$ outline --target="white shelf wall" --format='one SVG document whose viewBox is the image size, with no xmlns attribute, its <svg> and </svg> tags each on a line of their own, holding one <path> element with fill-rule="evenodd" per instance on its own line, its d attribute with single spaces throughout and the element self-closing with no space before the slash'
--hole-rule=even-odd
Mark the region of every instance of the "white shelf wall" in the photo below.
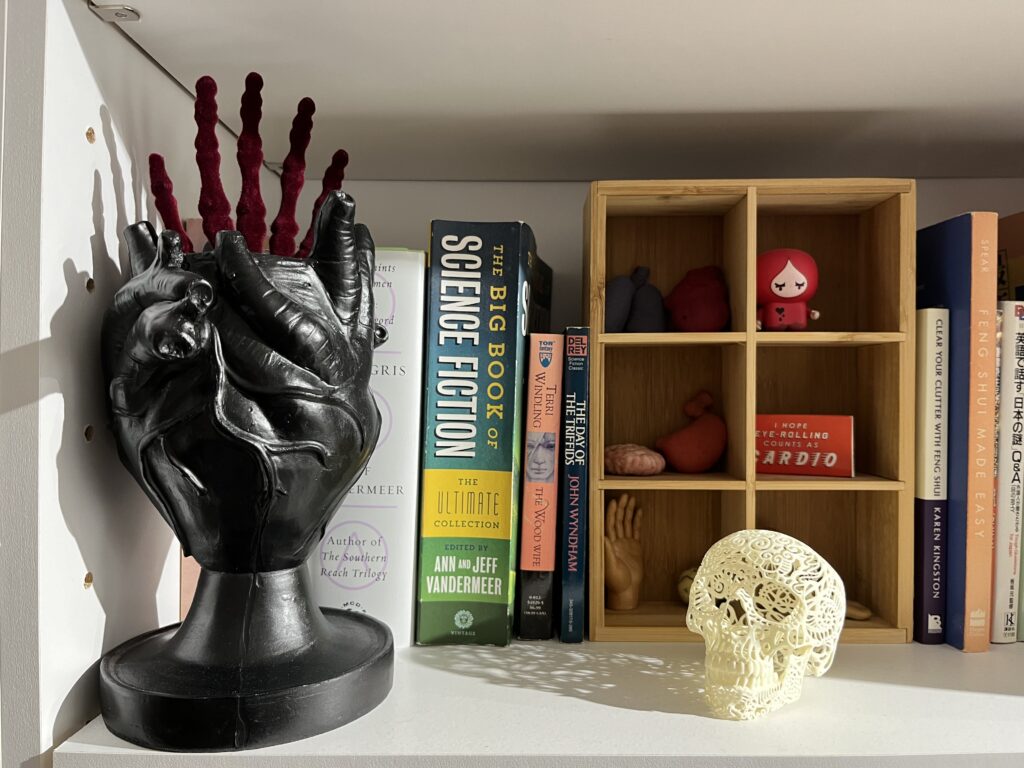
<svg viewBox="0 0 1024 768">
<path fill-rule="evenodd" d="M 121 279 L 120 228 L 151 213 L 145 158 L 150 151 L 164 152 L 184 215 L 194 215 L 199 185 L 193 161 L 192 98 L 114 28 L 98 20 L 80 0 L 11 1 L 7 5 L 0 276 L 0 495 L 0 579 L 0 713 L 3 768 L 49 764 L 53 748 L 97 715 L 95 664 L 102 653 L 128 637 L 174 620 L 177 610 L 177 550 L 166 527 L 118 461 L 113 441 L 105 426 L 105 401 L 99 368 L 98 335 L 102 314 Z M 554 321 L 557 327 L 578 320 L 584 182 L 406 181 L 355 180 L 345 186 L 358 200 L 359 214 L 382 245 L 425 247 L 431 218 L 525 219 L 534 227 L 544 256 L 555 269 L 558 292 Z M 1010 212 L 1024 208 L 1024 179 L 921 179 L 918 189 L 921 226 L 970 207 Z M 226 185 L 232 200 L 238 189 L 231 136 L 221 131 Z M 269 210 L 277 204 L 276 177 L 264 172 L 264 191 Z M 320 184 L 311 182 L 298 208 L 306 212 Z M 92 442 L 83 439 L 86 425 L 95 427 Z M 89 276 L 97 282 L 94 293 L 84 290 Z M 85 140 L 88 127 L 95 130 L 96 143 Z M 85 573 L 92 573 L 93 587 L 84 588 Z M 471 678 L 458 684 L 472 688 L 480 682 Z M 586 653 L 601 655 L 601 647 L 591 646 Z"/>
<path fill-rule="evenodd" d="M 122 278 L 125 255 L 118 240 L 122 228 L 151 214 L 147 176 L 147 153 L 162 151 L 182 200 L 198 200 L 198 183 L 193 161 L 192 99 L 114 28 L 102 23 L 80 0 L 12 0 L 7 4 L 0 273 L 0 505 L 0 714 L 3 767 L 48 765 L 52 748 L 83 726 L 97 711 L 96 663 L 101 654 L 137 633 L 177 620 L 178 551 L 168 528 L 120 463 L 107 421 L 99 352 L 101 318 Z M 233 140 L 222 130 L 222 142 L 233 152 Z"/>
</svg>

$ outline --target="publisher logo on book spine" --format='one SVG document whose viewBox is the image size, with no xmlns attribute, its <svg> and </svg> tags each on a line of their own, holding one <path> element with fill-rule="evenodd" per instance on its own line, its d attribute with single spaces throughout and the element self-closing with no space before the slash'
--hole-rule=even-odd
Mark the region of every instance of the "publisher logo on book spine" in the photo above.
<svg viewBox="0 0 1024 768">
<path fill-rule="evenodd" d="M 545 368 L 549 367 L 553 359 L 554 347 L 554 342 L 549 340 L 540 340 L 539 345 L 538 356 L 541 366 Z"/>
<path fill-rule="evenodd" d="M 468 610 L 459 610 L 454 617 L 454 622 L 456 627 L 461 630 L 466 630 L 472 627 L 474 620 L 473 614 Z"/>
<path fill-rule="evenodd" d="M 587 352 L 588 337 L 585 335 L 567 335 L 567 350 L 569 355 L 574 356 L 585 356 Z"/>
</svg>

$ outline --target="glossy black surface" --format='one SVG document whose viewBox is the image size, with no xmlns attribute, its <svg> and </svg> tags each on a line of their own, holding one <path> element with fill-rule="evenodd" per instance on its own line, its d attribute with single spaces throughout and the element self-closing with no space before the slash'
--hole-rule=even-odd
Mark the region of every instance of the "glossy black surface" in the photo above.
<svg viewBox="0 0 1024 768">
<path fill-rule="evenodd" d="M 121 458 L 174 531 L 182 545 L 203 567 L 204 596 L 178 631 L 170 628 L 127 643 L 104 658 L 101 679 L 104 716 L 112 731 L 141 744 L 168 749 L 221 749 L 253 746 L 252 733 L 261 732 L 259 743 L 276 743 L 307 735 L 309 721 L 322 731 L 368 708 L 356 701 L 325 719 L 276 718 L 266 707 L 290 708 L 289 698 L 321 680 L 346 690 L 344 664 L 374 658 L 391 668 L 390 636 L 383 624 L 366 636 L 367 619 L 325 619 L 309 600 L 303 579 L 281 576 L 300 567 L 322 534 L 324 526 L 368 461 L 380 431 L 380 416 L 368 386 L 374 345 L 384 340 L 373 322 L 374 245 L 366 227 L 355 223 L 355 203 L 345 193 L 333 193 L 320 208 L 311 258 L 300 260 L 251 253 L 239 232 L 221 232 L 211 253 L 184 254 L 177 233 L 165 231 L 158 237 L 146 221 L 125 230 L 133 276 L 117 294 L 103 321 L 102 355 L 111 404 L 111 420 Z M 229 746 L 217 735 L 225 725 L 212 716 L 195 720 L 189 728 L 171 728 L 164 719 L 186 716 L 179 701 L 235 701 L 241 714 L 248 700 L 260 702 L 260 727 L 238 714 Z M 380 673 L 365 698 L 374 707 L 390 686 L 390 670 L 382 695 Z M 302 650 L 312 643 L 324 657 Z M 383 657 L 380 628 L 388 637 Z"/>
<path fill-rule="evenodd" d="M 387 626 L 363 614 L 319 608 L 305 600 L 307 571 L 302 567 L 266 574 L 221 574 L 203 571 L 190 613 L 183 623 L 134 638 L 107 654 L 101 662 L 101 703 L 105 721 L 112 733 L 129 741 L 162 750 L 215 751 L 255 748 L 302 738 L 341 726 L 376 707 L 390 692 L 393 672 L 393 642 Z"/>
</svg>

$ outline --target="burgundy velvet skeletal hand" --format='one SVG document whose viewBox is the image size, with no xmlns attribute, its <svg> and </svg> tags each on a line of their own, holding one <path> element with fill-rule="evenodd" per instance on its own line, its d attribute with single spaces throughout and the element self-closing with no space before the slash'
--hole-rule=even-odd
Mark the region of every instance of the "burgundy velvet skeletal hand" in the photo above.
<svg viewBox="0 0 1024 768">
<path fill-rule="evenodd" d="M 368 387 L 375 336 L 373 303 L 374 245 L 367 227 L 355 222 L 355 201 L 332 187 L 340 184 L 341 152 L 327 173 L 310 232 L 296 252 L 294 213 L 311 126 L 312 102 L 300 102 L 282 182 L 282 209 L 272 226 L 271 253 L 259 253 L 266 233 L 255 165 L 263 159 L 256 128 L 260 79 L 250 75 L 242 107 L 243 133 L 238 145 L 243 184 L 236 231 L 220 181 L 216 136 L 215 86 L 205 78 L 197 85 L 197 159 L 203 180 L 200 209 L 213 250 L 190 254 L 161 158 L 153 158 L 155 197 L 169 227 L 158 237 L 146 221 L 125 230 L 133 274 L 106 315 L 103 332 L 104 367 L 110 388 L 112 421 L 123 460 L 175 532 L 182 545 L 204 568 L 224 572 L 261 572 L 299 566 L 318 539 L 325 524 L 367 462 L 380 430 L 380 416 Z"/>
</svg>

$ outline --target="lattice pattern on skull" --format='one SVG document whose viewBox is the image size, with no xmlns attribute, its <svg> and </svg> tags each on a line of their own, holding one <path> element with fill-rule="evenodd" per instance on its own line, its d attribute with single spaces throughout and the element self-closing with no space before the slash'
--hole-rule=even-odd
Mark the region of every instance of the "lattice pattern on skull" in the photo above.
<svg viewBox="0 0 1024 768">
<path fill-rule="evenodd" d="M 829 563 L 803 542 L 775 531 L 747 530 L 732 534 L 713 545 L 703 559 L 690 592 L 687 626 L 704 638 L 706 645 L 706 695 L 716 716 L 732 719 L 755 719 L 799 698 L 804 675 L 821 676 L 831 667 L 845 615 L 845 590 L 841 579 Z"/>
</svg>

